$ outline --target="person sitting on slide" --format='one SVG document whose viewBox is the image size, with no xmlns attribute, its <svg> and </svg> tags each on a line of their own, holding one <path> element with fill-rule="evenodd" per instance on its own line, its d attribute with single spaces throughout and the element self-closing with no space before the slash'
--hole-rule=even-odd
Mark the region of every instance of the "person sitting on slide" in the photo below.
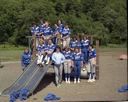
<svg viewBox="0 0 128 102">
<path fill-rule="evenodd" d="M 49 62 L 49 58 L 47 53 L 45 53 L 46 45 L 44 42 L 40 42 L 37 48 L 37 52 L 39 53 L 36 54 L 37 58 L 37 63 L 38 65 L 42 65 L 43 66 L 45 64 L 49 63 L 48 60 Z"/>
</svg>

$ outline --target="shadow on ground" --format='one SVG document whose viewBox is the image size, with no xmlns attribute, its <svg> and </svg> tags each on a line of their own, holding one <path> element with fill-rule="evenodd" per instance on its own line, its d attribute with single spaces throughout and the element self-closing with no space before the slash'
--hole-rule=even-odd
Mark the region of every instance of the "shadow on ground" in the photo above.
<svg viewBox="0 0 128 102">
<path fill-rule="evenodd" d="M 47 73 L 41 81 L 35 90 L 33 94 L 35 95 L 36 94 L 41 91 L 53 82 L 55 83 L 54 80 L 54 73 Z"/>
</svg>

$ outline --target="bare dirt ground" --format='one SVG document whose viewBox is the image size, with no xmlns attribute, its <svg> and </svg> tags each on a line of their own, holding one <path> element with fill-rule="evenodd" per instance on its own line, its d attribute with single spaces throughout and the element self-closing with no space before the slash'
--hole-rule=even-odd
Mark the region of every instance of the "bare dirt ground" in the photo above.
<svg viewBox="0 0 128 102">
<path fill-rule="evenodd" d="M 33 96 L 30 96 L 28 100 L 25 102 L 44 102 L 43 99 L 48 93 L 53 93 L 61 97 L 61 100 L 59 101 L 123 101 L 128 100 L 128 96 L 127 98 L 128 93 L 119 93 L 117 92 L 118 88 L 127 83 L 127 76 L 128 72 L 127 67 L 127 61 L 125 60 L 118 60 L 118 56 L 123 53 L 127 53 L 126 52 L 120 51 L 116 51 L 112 52 L 104 52 L 100 53 L 100 67 L 99 80 L 93 83 L 88 83 L 86 79 L 82 79 L 80 84 L 73 84 L 73 82 L 70 83 L 72 84 L 66 84 L 63 80 L 63 82 L 60 88 L 55 87 L 54 82 L 54 76 L 52 68 L 45 76 L 42 80 L 35 92 Z M 0 69 L 0 91 L 10 86 L 18 77 L 22 72 L 22 71 L 20 68 L 20 64 L 18 63 L 10 63 L 12 64 L 5 63 L 4 66 L 4 68 Z M 8 97 L 6 97 L 0 96 L 0 102 L 8 102 Z"/>
</svg>

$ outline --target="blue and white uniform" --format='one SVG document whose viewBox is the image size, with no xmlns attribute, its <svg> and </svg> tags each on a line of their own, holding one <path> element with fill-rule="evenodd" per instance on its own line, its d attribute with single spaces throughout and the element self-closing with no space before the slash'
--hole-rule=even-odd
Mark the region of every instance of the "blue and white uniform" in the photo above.
<svg viewBox="0 0 128 102">
<path fill-rule="evenodd" d="M 89 51 L 89 59 L 96 58 L 96 50 L 94 49 L 90 50 Z"/>
<path fill-rule="evenodd" d="M 88 56 L 89 52 L 89 49 L 88 48 L 90 44 L 90 42 L 87 38 L 86 40 L 81 40 L 81 50 L 84 55 L 84 63 L 87 63 L 88 62 L 88 58 L 89 54 Z"/>
<path fill-rule="evenodd" d="M 27 52 L 24 52 L 21 57 L 21 64 L 23 68 L 23 70 L 30 64 L 31 60 L 31 53 L 29 52 L 25 53 Z"/>
<path fill-rule="evenodd" d="M 62 52 L 65 57 L 64 68 L 65 78 L 66 84 L 67 82 L 70 83 L 70 76 L 72 63 L 71 60 L 72 62 L 72 52 L 70 51 L 64 51 Z"/>
<path fill-rule="evenodd" d="M 81 49 L 81 41 L 77 41 L 76 39 L 76 47 Z"/>
<path fill-rule="evenodd" d="M 90 67 L 88 68 L 87 69 L 89 80 L 90 81 L 91 80 L 95 80 L 96 73 L 95 75 L 96 69 L 96 50 L 94 49 L 90 50 L 89 51 L 89 59 Z"/>
<path fill-rule="evenodd" d="M 45 36 L 47 36 L 52 35 L 53 31 L 52 31 L 51 27 L 44 27 L 43 34 Z"/>
<path fill-rule="evenodd" d="M 72 48 L 76 48 L 77 46 L 77 42 L 72 40 L 71 40 L 69 45 L 71 49 Z"/>
<path fill-rule="evenodd" d="M 35 26 L 31 27 L 31 34 L 34 35 L 38 36 L 39 31 L 39 27 L 38 26 Z"/>
<path fill-rule="evenodd" d="M 75 76 L 73 77 L 77 78 L 80 78 L 81 72 L 81 66 L 83 59 L 83 54 L 79 52 L 80 53 L 74 53 L 72 59 L 74 63 Z"/>
<path fill-rule="evenodd" d="M 45 24 L 43 24 L 39 26 L 39 32 L 43 34 L 45 26 Z"/>
<path fill-rule="evenodd" d="M 59 25 L 58 26 L 58 32 L 61 33 L 64 28 L 64 26 L 65 25 L 61 24 Z"/>
<path fill-rule="evenodd" d="M 62 36 L 62 37 L 66 37 L 70 35 L 71 33 L 69 28 L 66 28 L 64 27 L 61 32 Z"/>
<path fill-rule="evenodd" d="M 55 50 L 56 46 L 53 44 L 49 44 L 51 45 L 47 44 L 45 49 L 46 53 L 48 51 L 53 52 Z"/>
<path fill-rule="evenodd" d="M 64 51 L 62 52 L 65 57 L 65 59 L 70 60 L 72 59 L 72 52 L 70 51 Z"/>
<path fill-rule="evenodd" d="M 43 45 L 38 45 L 37 48 L 38 53 L 39 52 L 43 52 L 45 50 L 46 44 L 41 44 Z"/>
</svg>

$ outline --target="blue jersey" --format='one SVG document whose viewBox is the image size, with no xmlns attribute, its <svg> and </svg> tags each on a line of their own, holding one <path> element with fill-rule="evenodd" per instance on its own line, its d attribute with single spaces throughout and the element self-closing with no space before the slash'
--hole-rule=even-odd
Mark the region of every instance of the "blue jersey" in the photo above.
<svg viewBox="0 0 128 102">
<path fill-rule="evenodd" d="M 77 48 L 81 48 L 81 42 L 80 41 L 76 41 L 76 46 Z"/>
<path fill-rule="evenodd" d="M 29 64 L 31 61 L 31 53 L 27 52 L 29 53 L 25 53 L 25 51 L 22 55 L 21 62 L 22 60 L 22 65 Z"/>
<path fill-rule="evenodd" d="M 43 51 L 46 45 L 44 44 L 40 45 L 37 46 L 37 51 L 39 52 Z"/>
<path fill-rule="evenodd" d="M 59 27 L 58 26 L 54 28 L 54 34 L 58 33 L 59 31 Z"/>
<path fill-rule="evenodd" d="M 43 34 L 44 36 L 51 35 L 52 35 L 53 32 L 51 28 L 49 27 L 44 27 Z"/>
<path fill-rule="evenodd" d="M 49 51 L 53 52 L 55 50 L 56 46 L 53 44 L 49 45 L 46 45 L 45 51 Z"/>
<path fill-rule="evenodd" d="M 83 61 L 84 60 L 83 55 L 82 53 L 73 53 L 73 55 L 72 60 L 75 61 Z"/>
<path fill-rule="evenodd" d="M 63 37 L 71 35 L 69 34 L 71 33 L 69 28 L 63 28 L 61 32 L 62 36 Z"/>
<path fill-rule="evenodd" d="M 32 35 L 38 35 L 39 31 L 39 27 L 37 26 L 35 27 L 31 27 L 31 31 Z"/>
<path fill-rule="evenodd" d="M 96 50 L 94 49 L 90 50 L 89 51 L 89 59 L 97 57 L 96 56 Z"/>
<path fill-rule="evenodd" d="M 58 31 L 61 33 L 64 28 L 64 26 L 65 25 L 61 24 L 59 25 L 58 26 Z"/>
<path fill-rule="evenodd" d="M 86 40 L 82 40 L 81 43 L 82 46 L 81 47 L 82 49 L 86 48 L 87 50 L 90 44 L 90 42 L 87 38 Z"/>
<path fill-rule="evenodd" d="M 43 33 L 45 26 L 45 24 L 43 24 L 39 26 L 39 32 L 42 33 Z"/>
<path fill-rule="evenodd" d="M 65 59 L 72 59 L 72 55 L 71 51 L 64 51 L 62 52 L 65 57 Z"/>
<path fill-rule="evenodd" d="M 77 46 L 77 45 L 76 41 L 71 40 L 69 46 L 72 48 L 76 48 Z"/>
</svg>

